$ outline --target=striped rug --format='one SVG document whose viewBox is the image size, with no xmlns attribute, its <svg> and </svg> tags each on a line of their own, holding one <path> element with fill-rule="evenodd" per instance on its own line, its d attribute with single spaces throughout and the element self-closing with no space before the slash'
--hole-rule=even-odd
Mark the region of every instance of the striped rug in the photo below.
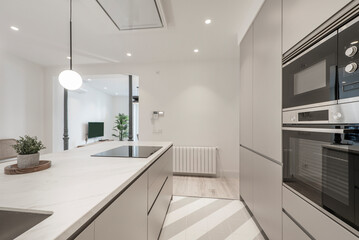
<svg viewBox="0 0 359 240">
<path fill-rule="evenodd" d="M 164 223 L 160 238 L 160 240 L 193 240 L 197 239 L 204 240 L 220 240 L 224 239 L 233 240 L 260 240 L 265 239 L 242 202 L 238 200 L 232 200 L 208 198 L 174 196 Z"/>
</svg>

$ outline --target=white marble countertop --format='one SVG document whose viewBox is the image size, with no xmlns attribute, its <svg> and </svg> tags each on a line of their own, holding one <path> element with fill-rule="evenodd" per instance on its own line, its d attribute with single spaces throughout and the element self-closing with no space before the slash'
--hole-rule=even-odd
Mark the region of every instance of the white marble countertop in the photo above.
<svg viewBox="0 0 359 240">
<path fill-rule="evenodd" d="M 46 170 L 34 173 L 18 175 L 4 175 L 2 168 L 15 162 L 7 162 L 0 164 L 1 171 L 0 176 L 0 207 L 32 210 L 49 211 L 54 213 L 52 215 L 17 238 L 15 239 L 39 239 L 44 240 L 49 239 L 67 239 L 97 212 L 103 207 L 164 152 L 172 145 L 168 142 L 125 142 L 114 141 L 95 144 L 59 153 L 54 153 L 41 155 L 40 160 L 52 160 L 52 167 Z M 121 146 L 122 145 L 161 146 L 162 148 L 148 158 L 123 158 L 101 157 L 90 157 L 90 155 Z"/>
</svg>

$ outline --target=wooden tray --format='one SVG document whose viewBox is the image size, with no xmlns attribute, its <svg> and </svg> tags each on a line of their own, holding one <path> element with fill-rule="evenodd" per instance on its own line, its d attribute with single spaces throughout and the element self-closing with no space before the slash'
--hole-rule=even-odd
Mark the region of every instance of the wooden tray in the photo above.
<svg viewBox="0 0 359 240">
<path fill-rule="evenodd" d="M 44 160 L 40 160 L 39 163 L 39 165 L 29 168 L 19 169 L 17 165 L 17 164 L 10 165 L 5 167 L 4 169 L 4 173 L 8 175 L 24 174 L 29 173 L 40 171 L 47 169 L 51 167 L 51 161 Z"/>
</svg>

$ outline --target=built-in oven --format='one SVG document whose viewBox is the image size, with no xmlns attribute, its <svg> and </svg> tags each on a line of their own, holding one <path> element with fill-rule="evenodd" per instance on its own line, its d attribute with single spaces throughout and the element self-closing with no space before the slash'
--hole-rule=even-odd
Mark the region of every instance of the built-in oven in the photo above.
<svg viewBox="0 0 359 240">
<path fill-rule="evenodd" d="M 344 108 L 340 105 L 335 106 L 319 107 L 315 109 L 300 110 L 283 112 L 283 126 L 282 130 L 283 144 L 283 183 L 299 193 L 316 204 L 324 210 L 334 215 L 358 231 L 359 228 L 359 125 L 351 122 L 358 122 L 358 112 L 354 110 L 359 108 L 359 102 L 348 104 L 349 108 Z M 291 115 L 296 117 L 295 122 L 291 121 Z"/>
<path fill-rule="evenodd" d="M 359 230 L 359 217 L 355 210 L 359 208 L 359 201 L 358 194 L 359 186 L 358 182 L 359 174 L 358 168 L 359 162 L 359 126 L 343 126 L 338 125 L 334 126 L 296 127 L 283 127 L 283 182 L 288 186 L 304 196 L 358 230 Z"/>
<path fill-rule="evenodd" d="M 283 109 L 291 108 L 306 105 L 310 105 L 318 103 L 326 103 L 336 101 L 337 97 L 336 87 L 337 65 L 337 30 L 304 52 L 283 65 L 282 74 L 282 93 Z"/>
</svg>

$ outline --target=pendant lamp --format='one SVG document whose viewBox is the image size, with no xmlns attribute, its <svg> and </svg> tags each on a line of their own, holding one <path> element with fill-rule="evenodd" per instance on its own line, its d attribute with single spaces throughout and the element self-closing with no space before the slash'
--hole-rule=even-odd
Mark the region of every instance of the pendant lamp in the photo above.
<svg viewBox="0 0 359 240">
<path fill-rule="evenodd" d="M 70 0 L 70 68 L 69 70 L 65 70 L 60 73 L 58 78 L 60 83 L 65 89 L 70 90 L 74 90 L 79 89 L 82 85 L 82 77 L 76 72 L 72 70 L 72 22 L 72 0 Z"/>
</svg>

